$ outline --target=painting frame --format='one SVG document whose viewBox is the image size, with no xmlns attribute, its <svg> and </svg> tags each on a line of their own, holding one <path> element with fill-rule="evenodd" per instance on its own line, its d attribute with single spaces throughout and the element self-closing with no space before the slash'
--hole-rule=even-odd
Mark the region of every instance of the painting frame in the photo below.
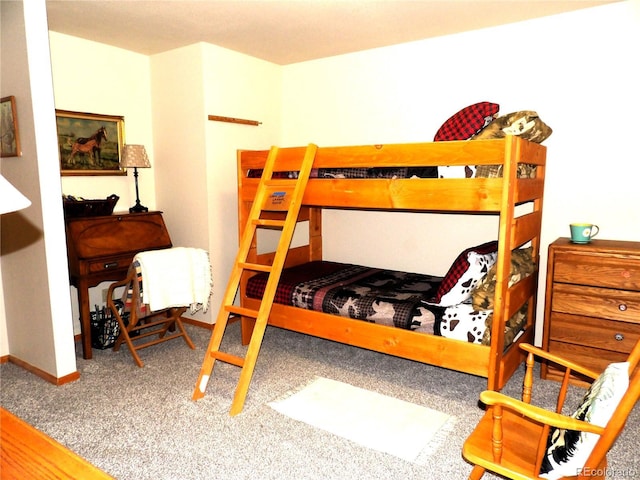
<svg viewBox="0 0 640 480">
<path fill-rule="evenodd" d="M 121 159 L 124 143 L 124 116 L 87 113 L 56 109 L 56 122 L 60 171 L 62 176 L 126 175 L 126 170 L 121 167 Z"/>
<path fill-rule="evenodd" d="M 14 95 L 0 98 L 0 132 L 1 136 L 0 147 L 0 157 L 18 157 L 22 156 L 19 134 L 17 115 L 16 103 Z"/>
</svg>

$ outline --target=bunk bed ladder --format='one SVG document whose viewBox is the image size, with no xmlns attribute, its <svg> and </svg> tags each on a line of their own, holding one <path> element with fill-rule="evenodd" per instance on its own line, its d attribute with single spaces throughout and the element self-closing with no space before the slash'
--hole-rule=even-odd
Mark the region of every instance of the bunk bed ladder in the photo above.
<svg viewBox="0 0 640 480">
<path fill-rule="evenodd" d="M 236 415 L 242 411 L 275 296 L 276 290 L 294 232 L 304 193 L 318 146 L 311 144 L 304 149 L 304 154 L 300 162 L 297 178 L 273 178 L 281 159 L 281 151 L 275 146 L 270 150 L 245 228 L 242 234 L 238 251 L 205 356 L 192 398 L 197 400 L 203 397 L 216 360 L 241 367 L 241 371 L 230 410 L 230 415 Z M 233 314 L 255 319 L 255 326 L 244 357 L 223 352 L 219 350 L 228 321 Z M 244 272 L 268 272 L 268 278 L 259 311 L 233 305 Z M 280 236 L 273 260 L 270 265 L 248 262 L 249 252 L 255 244 L 257 232 L 261 228 L 280 230 Z M 289 171 L 297 169 L 290 167 L 290 157 L 286 167 L 281 165 L 280 170 Z"/>
</svg>

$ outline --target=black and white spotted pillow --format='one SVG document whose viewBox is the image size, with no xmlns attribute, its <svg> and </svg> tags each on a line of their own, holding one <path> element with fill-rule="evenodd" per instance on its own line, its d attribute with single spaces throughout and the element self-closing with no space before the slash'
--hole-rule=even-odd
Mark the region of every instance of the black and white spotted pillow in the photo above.
<svg viewBox="0 0 640 480">
<path fill-rule="evenodd" d="M 563 429 L 552 428 L 549 434 L 546 453 L 540 471 L 540 477 L 552 480 L 574 476 L 583 468 L 599 437 L 595 434 Z M 628 388 L 629 382 L 629 362 L 611 363 L 591 386 L 580 405 L 572 416 L 577 419 L 586 421 L 603 427 L 607 424 Z"/>
<path fill-rule="evenodd" d="M 486 328 L 486 320 L 488 316 L 492 314 L 493 310 L 476 310 L 471 303 L 463 303 L 446 308 L 438 324 L 440 329 L 435 333 L 447 338 L 455 339 L 473 343 L 481 344 Z"/>
<path fill-rule="evenodd" d="M 434 297 L 423 303 L 445 307 L 457 305 L 470 299 L 473 292 L 486 276 L 497 259 L 498 241 L 492 241 L 484 244 L 469 248 L 460 253 L 451 266 L 442 281 Z"/>
</svg>

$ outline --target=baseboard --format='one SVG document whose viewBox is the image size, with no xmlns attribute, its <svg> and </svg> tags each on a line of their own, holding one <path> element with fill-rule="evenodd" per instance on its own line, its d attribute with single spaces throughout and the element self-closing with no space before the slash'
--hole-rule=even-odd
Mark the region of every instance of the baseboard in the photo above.
<svg viewBox="0 0 640 480">
<path fill-rule="evenodd" d="M 211 324 L 197 320 L 182 316 L 181 318 L 182 322 L 187 324 L 206 329 L 211 330 L 213 329 L 214 324 Z"/>
<path fill-rule="evenodd" d="M 30 364 L 10 355 L 5 355 L 0 358 L 0 363 L 5 363 L 10 362 L 55 385 L 62 385 L 76 380 L 80 378 L 80 373 L 77 371 L 71 374 L 58 378 Z M 186 317 L 182 317 L 183 322 L 197 327 L 212 330 L 214 325 L 204 322 Z M 81 333 L 74 336 L 74 342 L 81 342 L 82 338 Z M 239 320 L 240 316 L 236 318 L 230 318 L 230 322 Z"/>
<path fill-rule="evenodd" d="M 52 384 L 59 386 L 79 379 L 81 374 L 77 371 L 63 377 L 56 377 L 22 360 L 8 354 L 8 361 L 20 367 Z"/>
</svg>

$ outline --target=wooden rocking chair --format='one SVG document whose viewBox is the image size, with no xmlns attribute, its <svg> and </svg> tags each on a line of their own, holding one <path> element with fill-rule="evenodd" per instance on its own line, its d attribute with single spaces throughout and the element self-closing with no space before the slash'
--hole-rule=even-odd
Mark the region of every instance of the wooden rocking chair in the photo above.
<svg viewBox="0 0 640 480">
<path fill-rule="evenodd" d="M 636 368 L 640 359 L 640 340 L 638 340 L 628 358 L 629 385 L 608 422 L 603 427 L 562 414 L 571 373 L 595 380 L 599 374 L 530 345 L 524 344 L 520 347 L 528 351 L 522 398 L 522 402 L 494 391 L 483 391 L 479 398 L 487 407 L 487 411 L 463 446 L 463 458 L 475 465 L 469 476 L 469 480 L 479 480 L 487 470 L 510 479 L 538 479 L 541 466 L 547 451 L 547 441 L 551 427 L 600 435 L 585 464 L 575 469 L 575 475 L 560 478 L 575 478 L 604 479 L 606 475 L 606 455 L 623 429 L 628 416 L 640 396 L 640 369 Z M 530 404 L 532 394 L 534 357 L 540 357 L 557 365 L 565 371 L 559 392 L 556 412 L 552 412 Z"/>
</svg>

